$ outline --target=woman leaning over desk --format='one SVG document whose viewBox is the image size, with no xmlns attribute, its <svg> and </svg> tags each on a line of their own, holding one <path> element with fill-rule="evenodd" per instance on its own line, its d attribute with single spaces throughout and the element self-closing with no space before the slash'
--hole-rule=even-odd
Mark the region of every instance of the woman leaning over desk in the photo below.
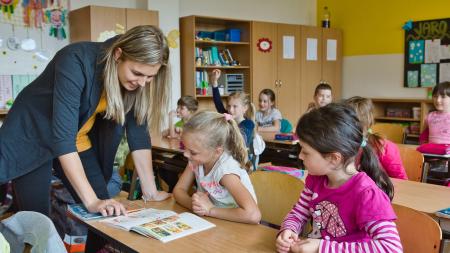
<svg viewBox="0 0 450 253">
<path fill-rule="evenodd" d="M 110 198 L 106 186 L 112 174 L 114 157 L 119 143 L 125 131 L 134 162 L 142 183 L 143 198 L 150 200 L 164 200 L 170 195 L 156 190 L 151 160 L 151 148 L 149 129 L 158 128 L 167 107 L 170 85 L 169 80 L 170 72 L 168 64 L 169 50 L 164 36 L 158 28 L 151 26 L 138 26 L 121 35 L 102 43 L 88 42 L 75 43 L 65 47 L 58 52 L 41 75 L 20 93 L 0 130 L 0 184 L 13 180 L 14 198 L 19 209 L 37 211 L 49 216 L 50 198 L 50 181 L 53 168 L 77 201 L 83 203 L 90 212 L 100 212 L 105 215 L 125 213 L 124 207 L 118 202 Z"/>
</svg>

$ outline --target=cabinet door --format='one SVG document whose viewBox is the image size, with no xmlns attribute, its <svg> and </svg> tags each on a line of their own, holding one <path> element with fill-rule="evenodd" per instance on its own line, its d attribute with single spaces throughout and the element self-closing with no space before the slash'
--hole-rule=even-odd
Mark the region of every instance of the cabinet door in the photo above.
<svg viewBox="0 0 450 253">
<path fill-rule="evenodd" d="M 300 45 L 300 34 L 301 30 L 299 25 L 277 24 L 277 78 L 279 82 L 277 90 L 277 106 L 284 118 L 288 119 L 291 123 L 295 125 L 300 115 L 300 51 L 299 53 Z"/>
<path fill-rule="evenodd" d="M 277 40 L 277 24 L 265 22 L 252 22 L 252 69 L 252 87 L 251 92 L 252 96 L 252 100 L 256 107 L 258 107 L 260 91 L 265 88 L 269 88 L 275 91 L 275 82 L 277 74 L 277 46 L 276 48 Z M 269 39 L 272 43 L 272 48 L 269 52 L 264 52 L 259 49 L 257 45 L 258 41 L 262 39 Z"/>
<path fill-rule="evenodd" d="M 321 28 L 309 26 L 302 26 L 301 31 L 301 46 L 300 44 L 301 52 L 301 101 L 300 105 L 301 115 L 305 112 L 307 108 L 309 103 L 313 101 L 314 92 L 315 88 L 319 83 L 321 79 L 322 60 L 322 54 L 321 45 L 322 35 Z"/>
<path fill-rule="evenodd" d="M 126 30 L 128 30 L 136 26 L 143 25 L 151 25 L 158 26 L 159 24 L 159 16 L 157 11 L 144 10 L 140 9 L 126 9 Z"/>
<path fill-rule="evenodd" d="M 333 90 L 334 101 L 338 101 L 341 99 L 341 95 L 342 63 L 342 32 L 337 29 L 322 28 L 322 47 L 323 51 L 322 58 L 322 79 L 328 82 L 332 86 Z"/>
<path fill-rule="evenodd" d="M 100 34 L 105 31 L 116 31 L 117 27 L 115 26 L 118 25 L 125 27 L 126 25 L 125 13 L 125 9 L 119 8 L 108 7 L 98 6 L 90 6 L 91 10 L 91 16 L 90 14 L 91 24 L 91 30 L 90 41 L 97 41 Z"/>
</svg>

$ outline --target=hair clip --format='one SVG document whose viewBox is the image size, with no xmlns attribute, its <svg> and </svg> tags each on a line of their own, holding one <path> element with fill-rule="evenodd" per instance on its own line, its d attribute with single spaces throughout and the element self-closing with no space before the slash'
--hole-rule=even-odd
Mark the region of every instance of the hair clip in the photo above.
<svg viewBox="0 0 450 253">
<path fill-rule="evenodd" d="M 360 147 L 363 148 L 367 146 L 367 139 L 364 137 L 361 143 Z"/>
</svg>

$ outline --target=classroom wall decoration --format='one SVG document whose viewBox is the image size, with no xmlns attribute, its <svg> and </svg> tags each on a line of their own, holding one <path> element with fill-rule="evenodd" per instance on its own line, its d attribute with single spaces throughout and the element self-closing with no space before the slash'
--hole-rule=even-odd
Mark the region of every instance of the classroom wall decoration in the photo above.
<svg viewBox="0 0 450 253">
<path fill-rule="evenodd" d="M 407 25 L 403 26 L 405 33 L 405 50 L 404 87 L 432 87 L 441 82 L 450 81 L 450 18 L 446 19 L 442 19 L 419 21 L 414 22 L 408 21 Z"/>
</svg>

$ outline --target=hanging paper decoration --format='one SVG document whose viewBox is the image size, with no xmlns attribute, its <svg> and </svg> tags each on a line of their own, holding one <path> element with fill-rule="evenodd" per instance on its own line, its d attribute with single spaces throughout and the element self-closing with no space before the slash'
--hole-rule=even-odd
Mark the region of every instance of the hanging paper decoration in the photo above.
<svg viewBox="0 0 450 253">
<path fill-rule="evenodd" d="M 402 27 L 405 31 L 410 31 L 412 28 L 413 27 L 412 20 L 410 20 L 406 22 Z"/>
<path fill-rule="evenodd" d="M 257 41 L 257 46 L 259 50 L 260 51 L 266 53 L 266 52 L 270 52 L 272 48 L 272 41 L 270 39 L 266 38 L 262 38 Z"/>
<path fill-rule="evenodd" d="M 0 0 L 0 8 L 2 12 L 6 15 L 7 15 L 8 19 L 11 19 L 11 15 L 14 14 L 14 10 L 15 10 L 17 3 L 18 5 L 18 0 Z"/>
<path fill-rule="evenodd" d="M 23 20 L 25 25 L 29 27 L 33 26 L 37 28 L 41 28 L 44 21 L 44 13 L 43 9 L 47 8 L 48 4 L 48 0 L 23 0 L 22 4 L 23 8 Z"/>
<path fill-rule="evenodd" d="M 50 10 L 47 10 L 46 13 L 47 18 L 51 24 L 49 36 L 53 36 L 59 40 L 62 40 L 67 38 L 66 33 L 64 27 L 66 24 L 65 18 L 66 16 L 66 10 L 58 9 L 54 9 Z"/>
</svg>

